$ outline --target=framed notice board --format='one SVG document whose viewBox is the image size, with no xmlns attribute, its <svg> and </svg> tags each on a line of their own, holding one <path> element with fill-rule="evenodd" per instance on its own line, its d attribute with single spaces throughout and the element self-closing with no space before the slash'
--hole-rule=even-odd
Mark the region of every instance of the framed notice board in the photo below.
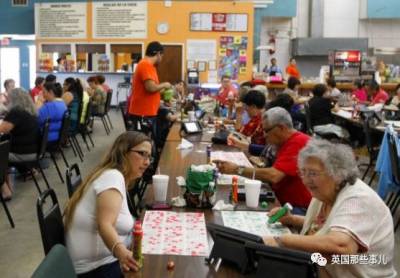
<svg viewBox="0 0 400 278">
<path fill-rule="evenodd" d="M 248 32 L 248 14 L 236 13 L 190 13 L 190 31 L 201 31 L 230 32 Z"/>
</svg>

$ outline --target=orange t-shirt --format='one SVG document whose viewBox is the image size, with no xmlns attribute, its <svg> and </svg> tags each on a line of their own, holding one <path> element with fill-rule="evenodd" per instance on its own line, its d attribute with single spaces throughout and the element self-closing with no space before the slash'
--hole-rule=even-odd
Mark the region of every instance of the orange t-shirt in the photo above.
<svg viewBox="0 0 400 278">
<path fill-rule="evenodd" d="M 297 67 L 293 65 L 290 65 L 286 67 L 286 73 L 290 76 L 297 77 L 295 78 L 300 79 L 300 73 L 297 68 Z"/>
<path fill-rule="evenodd" d="M 159 83 L 158 75 L 155 66 L 145 59 L 142 59 L 138 64 L 134 73 L 132 86 L 133 90 L 132 96 L 130 100 L 129 110 L 129 114 L 140 116 L 156 116 L 159 108 L 160 102 L 160 92 L 150 92 L 146 90 L 144 85 L 146 80 L 153 80 L 156 84 L 160 84 Z"/>
</svg>

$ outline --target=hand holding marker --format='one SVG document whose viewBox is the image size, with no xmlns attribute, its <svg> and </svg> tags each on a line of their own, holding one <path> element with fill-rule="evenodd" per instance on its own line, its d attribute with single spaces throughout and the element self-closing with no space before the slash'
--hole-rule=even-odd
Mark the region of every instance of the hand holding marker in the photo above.
<svg viewBox="0 0 400 278">
<path fill-rule="evenodd" d="M 289 212 L 293 210 L 293 208 L 290 203 L 286 203 L 285 205 L 278 210 L 275 214 L 270 216 L 268 220 L 268 224 L 272 224 L 276 222 L 285 215 Z"/>
</svg>

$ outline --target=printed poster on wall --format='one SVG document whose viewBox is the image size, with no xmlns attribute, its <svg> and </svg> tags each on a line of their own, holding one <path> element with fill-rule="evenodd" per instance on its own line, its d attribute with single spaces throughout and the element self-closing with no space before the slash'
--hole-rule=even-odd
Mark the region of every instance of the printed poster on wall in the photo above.
<svg viewBox="0 0 400 278">
<path fill-rule="evenodd" d="M 218 70 L 218 74 L 219 78 L 224 75 L 228 75 L 234 80 L 238 80 L 238 75 L 242 74 L 246 74 L 247 58 L 247 54 L 248 36 L 221 36 L 220 38 L 218 54 L 219 54 Z"/>
<path fill-rule="evenodd" d="M 87 14 L 87 3 L 35 3 L 35 30 L 36 38 L 40 39 L 45 38 L 45 39 L 52 38 L 58 39 L 59 38 L 66 38 L 71 39 L 82 38 L 86 39 L 87 35 L 87 26 L 86 22 Z"/>
<path fill-rule="evenodd" d="M 216 60 L 216 54 L 217 44 L 216 40 L 192 40 L 188 39 L 186 44 L 187 50 L 187 60 L 200 61 L 209 61 Z"/>
<path fill-rule="evenodd" d="M 93 38 L 127 38 L 136 39 L 140 38 L 143 39 L 147 38 L 147 1 L 114 1 L 110 2 L 92 2 L 93 12 L 93 17 L 92 21 L 93 31 Z"/>
</svg>

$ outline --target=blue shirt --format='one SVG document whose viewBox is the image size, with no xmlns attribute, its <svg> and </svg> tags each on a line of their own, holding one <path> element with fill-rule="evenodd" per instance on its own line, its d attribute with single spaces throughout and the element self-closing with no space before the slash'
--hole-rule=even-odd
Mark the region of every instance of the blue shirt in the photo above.
<svg viewBox="0 0 400 278">
<path fill-rule="evenodd" d="M 389 147 L 388 136 L 392 136 L 389 134 L 394 131 L 387 125 L 380 149 L 377 160 L 375 170 L 380 173 L 378 186 L 378 195 L 384 200 L 387 194 L 391 191 L 397 192 L 400 188 L 400 185 L 396 183 L 393 177 L 391 162 L 389 151 Z M 394 135 L 396 142 L 398 151 L 400 150 L 400 146 L 398 137 Z"/>
<path fill-rule="evenodd" d="M 42 130 L 45 122 L 48 117 L 50 119 L 48 139 L 48 142 L 53 142 L 58 140 L 59 136 L 60 130 L 62 126 L 63 117 L 67 108 L 63 100 L 56 100 L 49 102 L 45 102 L 43 106 L 39 109 L 38 113 L 39 125 Z"/>
</svg>

